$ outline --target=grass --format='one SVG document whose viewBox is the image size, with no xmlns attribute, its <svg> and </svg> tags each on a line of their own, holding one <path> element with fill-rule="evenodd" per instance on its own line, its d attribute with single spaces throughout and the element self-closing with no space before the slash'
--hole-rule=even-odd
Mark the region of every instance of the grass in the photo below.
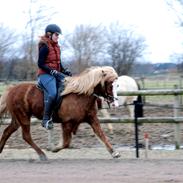
<svg viewBox="0 0 183 183">
<path fill-rule="evenodd" d="M 183 88 L 183 78 L 178 75 L 171 74 L 168 74 L 164 75 L 158 75 L 149 77 L 142 80 L 143 79 L 139 79 L 138 82 L 140 85 L 142 90 L 143 88 L 148 90 L 155 89 L 173 89 L 175 88 L 175 84 L 178 88 Z M 173 104 L 174 100 L 174 96 L 170 95 L 167 95 L 163 96 L 159 95 L 157 96 L 146 96 L 145 98 L 147 102 L 161 104 L 161 103 L 166 104 Z"/>
</svg>

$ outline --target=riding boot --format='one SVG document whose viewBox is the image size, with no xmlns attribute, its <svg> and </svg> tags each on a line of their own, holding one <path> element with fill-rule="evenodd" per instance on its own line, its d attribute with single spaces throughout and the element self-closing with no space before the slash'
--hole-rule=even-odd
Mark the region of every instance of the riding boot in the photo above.
<svg viewBox="0 0 183 183">
<path fill-rule="evenodd" d="M 43 116 L 42 125 L 44 127 L 48 130 L 52 129 L 53 127 L 52 114 L 53 102 L 54 102 L 53 98 L 49 97 L 47 97 L 44 103 L 45 107 L 44 105 L 44 112 Z"/>
</svg>

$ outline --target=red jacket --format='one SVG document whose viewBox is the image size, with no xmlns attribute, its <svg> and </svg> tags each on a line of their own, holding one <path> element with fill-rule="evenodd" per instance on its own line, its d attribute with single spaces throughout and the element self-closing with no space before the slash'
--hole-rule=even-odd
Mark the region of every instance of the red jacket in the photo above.
<svg viewBox="0 0 183 183">
<path fill-rule="evenodd" d="M 39 48 L 44 44 L 45 44 L 49 47 L 48 48 L 49 51 L 45 61 L 45 65 L 46 65 L 51 69 L 56 70 L 60 72 L 61 71 L 60 54 L 60 45 L 59 47 L 58 43 L 54 43 L 54 42 L 47 38 L 43 37 L 40 42 L 39 44 Z M 38 70 L 38 75 L 46 73 L 45 71 L 40 68 Z"/>
</svg>

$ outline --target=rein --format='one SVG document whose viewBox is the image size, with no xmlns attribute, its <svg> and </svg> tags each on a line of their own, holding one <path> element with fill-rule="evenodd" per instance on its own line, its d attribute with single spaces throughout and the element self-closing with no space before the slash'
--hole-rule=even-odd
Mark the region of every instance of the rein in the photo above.
<svg viewBox="0 0 183 183">
<path fill-rule="evenodd" d="M 110 99 L 112 99 L 114 102 L 114 100 L 118 100 L 119 99 L 115 97 L 107 94 L 104 98 L 104 102 L 105 101 L 110 104 L 111 103 L 112 103 Z M 100 96 L 94 93 L 93 92 L 93 96 L 97 97 L 95 98 L 100 98 Z"/>
<path fill-rule="evenodd" d="M 110 101 L 106 98 L 104 96 L 104 101 L 106 101 L 108 105 L 109 109 L 110 107 L 110 105 L 111 101 Z M 93 92 L 93 96 L 100 99 L 100 96 L 94 93 Z"/>
</svg>

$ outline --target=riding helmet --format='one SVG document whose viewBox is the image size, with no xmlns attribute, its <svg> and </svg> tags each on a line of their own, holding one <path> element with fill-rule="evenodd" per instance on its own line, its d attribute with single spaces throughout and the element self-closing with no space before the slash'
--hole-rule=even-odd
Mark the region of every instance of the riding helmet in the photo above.
<svg viewBox="0 0 183 183">
<path fill-rule="evenodd" d="M 45 33 L 49 32 L 54 33 L 62 34 L 61 28 L 57 25 L 55 24 L 49 24 L 45 29 Z"/>
</svg>

